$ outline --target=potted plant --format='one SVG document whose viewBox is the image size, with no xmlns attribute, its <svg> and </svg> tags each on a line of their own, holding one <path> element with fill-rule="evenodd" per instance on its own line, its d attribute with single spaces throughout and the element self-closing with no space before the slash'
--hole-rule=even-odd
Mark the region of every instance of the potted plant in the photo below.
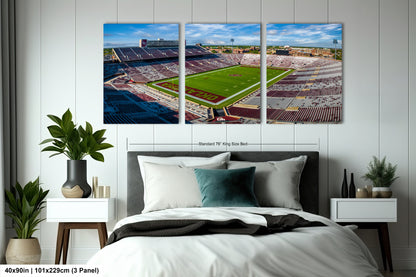
<svg viewBox="0 0 416 277">
<path fill-rule="evenodd" d="M 81 126 L 76 126 L 72 119 L 72 114 L 69 109 L 60 117 L 53 115 L 47 115 L 55 124 L 48 126 L 48 130 L 52 138 L 43 140 L 40 144 L 52 144 L 42 149 L 42 151 L 47 151 L 56 152 L 49 157 L 51 157 L 62 154 L 66 155 L 69 159 L 67 162 L 67 180 L 62 187 L 62 192 L 65 197 L 80 197 L 87 198 L 91 193 L 91 188 L 87 182 L 86 165 L 85 157 L 89 155 L 95 160 L 104 162 L 104 157 L 100 151 L 114 146 L 104 142 L 106 138 L 104 136 L 106 130 L 102 129 L 94 132 L 90 123 L 86 122 L 85 129 Z"/>
<path fill-rule="evenodd" d="M 11 191 L 5 190 L 6 194 L 5 200 L 6 199 L 10 212 L 5 213 L 12 218 L 14 222 L 14 227 L 17 237 L 9 240 L 6 252 L 6 262 L 9 264 L 39 264 L 41 256 L 41 250 L 37 238 L 32 237 L 33 233 L 37 230 L 36 228 L 39 223 L 44 220 L 39 218 L 40 213 L 44 206 L 45 201 L 44 200 L 49 191 L 49 190 L 43 191 L 39 184 L 39 177 L 34 182 L 28 182 L 23 188 L 18 182 L 16 185 Z"/>
<path fill-rule="evenodd" d="M 386 156 L 381 160 L 374 156 L 373 157 L 373 161 L 370 162 L 368 166 L 368 171 L 363 177 L 363 178 L 372 182 L 373 186 L 372 193 L 372 197 L 381 197 L 388 198 L 392 196 L 392 192 L 390 186 L 398 177 L 394 176 L 398 165 L 394 165 L 386 162 Z"/>
</svg>

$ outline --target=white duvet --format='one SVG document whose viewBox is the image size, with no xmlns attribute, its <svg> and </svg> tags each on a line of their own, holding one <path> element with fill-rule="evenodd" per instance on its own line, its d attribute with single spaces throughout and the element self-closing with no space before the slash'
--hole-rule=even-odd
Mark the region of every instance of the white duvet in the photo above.
<svg viewBox="0 0 416 277">
<path fill-rule="evenodd" d="M 147 220 L 170 219 L 178 218 L 183 219 L 196 219 L 225 220 L 237 218 L 247 223 L 254 224 L 267 225 L 264 217 L 252 213 L 279 215 L 294 213 L 308 220 L 322 222 L 329 226 L 300 228 L 287 232 L 261 236 L 222 234 L 195 236 L 169 237 L 133 237 L 125 238 L 104 248 L 94 255 L 89 261 L 89 265 L 100 264 L 100 273 L 104 276 L 127 277 L 164 276 L 171 277 L 234 276 L 238 277 L 247 276 L 294 276 L 307 277 L 316 276 L 335 277 L 382 276 L 377 269 L 377 265 L 366 246 L 349 228 L 342 227 L 323 217 L 304 212 L 278 208 L 177 208 L 128 217 L 118 222 L 116 228 L 128 223 Z"/>
</svg>

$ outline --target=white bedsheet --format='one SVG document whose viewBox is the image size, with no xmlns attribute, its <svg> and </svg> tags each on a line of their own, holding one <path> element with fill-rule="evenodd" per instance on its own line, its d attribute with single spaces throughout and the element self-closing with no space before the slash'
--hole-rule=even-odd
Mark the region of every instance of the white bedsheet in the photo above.
<svg viewBox="0 0 416 277">
<path fill-rule="evenodd" d="M 195 236 L 169 237 L 135 237 L 125 238 L 104 248 L 94 255 L 88 263 L 100 265 L 102 276 L 154 277 L 159 276 L 175 277 L 230 276 L 294 276 L 307 277 L 316 276 L 335 277 L 382 276 L 377 269 L 377 265 L 366 246 L 350 229 L 342 227 L 323 217 L 300 211 L 277 208 L 183 208 L 159 211 L 125 218 L 116 224 L 116 228 L 128 223 L 147 220 L 182 218 L 180 219 L 197 219 L 226 220 L 237 217 L 247 223 L 266 225 L 264 217 L 251 213 L 259 213 L 277 215 L 294 213 L 308 220 L 322 222 L 330 227 L 319 227 L 299 228 L 294 231 L 261 236 L 222 234 Z"/>
</svg>

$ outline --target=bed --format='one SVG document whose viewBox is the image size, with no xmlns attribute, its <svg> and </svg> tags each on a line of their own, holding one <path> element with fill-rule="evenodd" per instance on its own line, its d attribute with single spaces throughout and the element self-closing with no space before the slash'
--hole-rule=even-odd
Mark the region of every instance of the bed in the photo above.
<svg viewBox="0 0 416 277">
<path fill-rule="evenodd" d="M 295 276 L 382 276 L 379 272 L 375 261 L 365 245 L 350 228 L 343 227 L 319 215 L 319 152 L 234 152 L 230 153 L 210 152 L 128 152 L 128 184 L 127 217 L 117 223 L 109 239 L 109 244 L 94 255 L 89 261 L 89 265 L 99 265 L 102 276 Z M 175 184 L 172 189 L 161 186 L 162 181 Z M 234 184 L 238 184 L 241 194 L 231 189 Z M 191 191 L 195 186 L 196 181 L 199 186 L 198 192 Z M 191 174 L 195 180 L 189 181 Z"/>
</svg>

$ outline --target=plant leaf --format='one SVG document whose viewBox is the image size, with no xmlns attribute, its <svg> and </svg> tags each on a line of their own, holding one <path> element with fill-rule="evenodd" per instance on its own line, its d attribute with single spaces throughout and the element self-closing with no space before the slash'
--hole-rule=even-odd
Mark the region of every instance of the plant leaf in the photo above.
<svg viewBox="0 0 416 277">
<path fill-rule="evenodd" d="M 104 157 L 101 153 L 97 152 L 93 152 L 89 154 L 91 155 L 91 157 L 96 160 L 99 161 L 104 162 Z"/>
<path fill-rule="evenodd" d="M 102 130 L 97 130 L 93 135 L 93 136 L 95 139 L 97 141 L 103 137 L 106 131 L 105 129 L 100 129 Z"/>
<path fill-rule="evenodd" d="M 54 151 L 59 152 L 58 154 L 64 153 L 62 152 L 64 151 L 60 148 L 53 146 L 48 146 L 46 147 L 41 150 L 42 152 L 47 151 Z"/>
<path fill-rule="evenodd" d="M 98 145 L 98 150 L 102 150 L 107 149 L 112 147 L 114 146 L 108 143 L 103 143 Z"/>
<path fill-rule="evenodd" d="M 87 133 L 87 134 L 91 135 L 89 134 L 93 134 L 93 130 L 92 125 L 88 122 L 86 122 L 86 126 L 85 130 Z"/>
<path fill-rule="evenodd" d="M 68 108 L 65 113 L 62 116 L 62 122 L 61 127 L 64 129 L 66 129 L 66 125 L 67 127 L 68 125 L 72 120 L 72 114 Z"/>
<path fill-rule="evenodd" d="M 88 134 L 87 133 L 82 126 L 80 126 L 78 127 L 78 131 L 79 133 L 81 138 L 85 138 Z"/>
<path fill-rule="evenodd" d="M 54 125 L 52 125 L 47 127 L 52 137 L 57 138 L 63 138 L 65 137 L 65 133 L 64 133 L 63 129 L 58 126 Z"/>
<path fill-rule="evenodd" d="M 50 138 L 48 139 L 43 140 L 40 144 L 50 143 L 51 142 L 55 141 L 55 139 Z"/>
<path fill-rule="evenodd" d="M 47 117 L 48 117 L 53 121 L 60 126 L 61 126 L 61 119 L 58 117 L 54 115 L 47 115 Z"/>
</svg>

